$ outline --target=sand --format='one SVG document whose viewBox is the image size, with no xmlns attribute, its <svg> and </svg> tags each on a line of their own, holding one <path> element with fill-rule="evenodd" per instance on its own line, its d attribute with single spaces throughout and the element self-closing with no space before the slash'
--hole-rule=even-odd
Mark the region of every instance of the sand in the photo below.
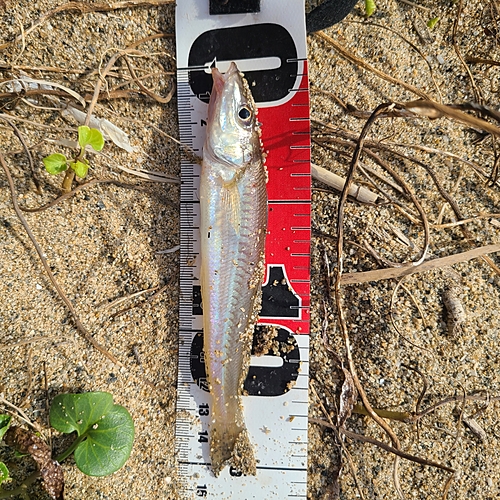
<svg viewBox="0 0 500 500">
<path fill-rule="evenodd" d="M 80 473 L 69 458 L 64 464 L 67 499 L 177 499 L 174 444 L 179 258 L 177 253 L 158 253 L 178 245 L 179 184 L 143 182 L 121 171 L 120 166 L 179 175 L 179 146 L 157 130 L 178 138 L 175 94 L 167 105 L 136 94 L 98 104 L 95 113 L 122 126 L 137 149 L 132 155 L 108 143 L 103 156 L 91 156 L 91 178 L 109 178 L 143 186 L 143 191 L 106 184 L 93 186 L 48 210 L 25 215 L 52 269 L 93 338 L 116 356 L 124 366 L 116 366 L 84 340 L 45 274 L 36 253 L 13 210 L 5 175 L 0 172 L 0 396 L 23 410 L 48 436 L 47 409 L 53 397 L 62 392 L 106 390 L 131 412 L 137 429 L 133 453 L 123 469 L 108 478 L 89 478 Z M 392 324 L 390 303 L 398 281 L 394 279 L 344 287 L 343 298 L 357 372 L 374 408 L 413 412 L 422 387 L 422 379 L 405 365 L 423 372 L 429 386 L 419 408 L 424 409 L 448 397 L 476 393 L 493 398 L 499 394 L 500 278 L 483 260 L 477 260 L 410 276 L 396 289 Z M 422 90 L 432 98 L 449 104 L 475 100 L 470 80 L 453 47 L 451 35 L 458 6 L 445 2 L 422 1 L 426 10 L 394 0 L 378 0 L 376 14 L 369 20 L 393 31 L 365 22 L 361 3 L 344 22 L 326 31 L 333 39 L 371 65 Z M 83 94 L 93 91 L 100 62 L 135 41 L 161 32 L 174 35 L 174 6 L 118 9 L 107 13 L 62 13 L 52 16 L 18 42 L 0 51 L 0 78 L 9 79 L 25 70 L 30 76 L 59 83 Z M 500 495 L 498 402 L 448 403 L 420 420 L 420 425 L 391 422 L 405 451 L 457 469 L 448 499 L 494 499 Z M 315 391 L 311 392 L 310 417 L 326 420 L 323 408 L 335 418 L 343 374 L 325 347 L 325 337 L 342 359 L 346 355 L 326 279 L 325 255 L 333 268 L 336 260 L 334 236 L 338 193 L 316 182 L 313 197 L 311 374 Z M 369 444 L 346 439 L 341 474 L 339 444 L 330 428 L 310 423 L 308 496 L 312 499 L 360 498 L 353 479 L 353 469 L 366 499 L 398 498 L 392 476 L 393 456 Z M 343 58 L 325 40 L 309 36 L 312 118 L 358 133 L 366 120 L 347 115 L 325 89 L 360 110 L 369 112 L 382 102 L 414 100 L 418 97 L 398 85 L 388 83 Z M 0 146 L 13 176 L 20 205 L 27 207 L 39 206 L 58 195 L 62 178 L 44 173 L 41 159 L 49 153 L 69 150 L 47 139 L 76 139 L 76 123 L 52 109 L 50 100 L 9 102 L 6 109 L 31 148 L 43 193 L 37 194 L 26 156 L 8 125 L 0 122 Z M 393 203 L 370 206 L 349 202 L 345 213 L 345 273 L 388 267 L 359 246 L 367 242 L 390 261 L 405 262 L 418 259 L 423 240 L 422 226 L 403 215 Z M 370 133 L 369 139 L 429 146 L 469 159 L 489 175 L 493 162 L 491 139 L 478 140 L 479 133 L 448 119 L 394 119 L 379 121 Z M 471 166 L 448 157 L 400 147 L 431 167 L 466 217 L 500 211 L 500 186 L 490 187 Z M 476 1 L 465 4 L 456 39 L 461 54 L 499 61 L 498 9 L 493 2 Z M 499 219 L 485 217 L 466 224 L 474 239 L 468 244 L 460 228 L 432 228 L 429 254 L 432 258 L 456 254 L 477 246 L 500 242 Z M 145 55 L 130 60 L 142 75 L 156 73 L 144 83 L 159 95 L 167 95 L 173 84 L 175 41 L 172 37 L 152 40 L 138 47 Z M 444 202 L 425 169 L 388 153 L 380 152 L 418 196 L 431 224 L 436 224 Z M 401 460 L 399 478 L 405 498 L 440 498 L 449 473 Z M 0 42 L 10 40 L 60 1 L 8 1 L 0 10 Z M 470 69 L 487 105 L 497 106 L 500 75 L 498 66 L 470 64 Z M 467 318 L 458 330 L 450 335 L 444 311 L 443 293 L 454 286 Z M 344 176 L 349 162 L 342 153 L 313 145 L 313 161 Z M 352 415 L 345 425 L 348 430 L 389 442 L 377 425 L 367 417 Z M 439 16 L 432 43 L 424 44 L 413 27 L 416 17 L 423 21 Z M 129 74 L 123 60 L 108 90 L 116 90 Z M 461 417 L 474 417 L 485 434 L 482 439 L 463 424 Z M 413 214 L 412 204 L 391 188 L 383 186 Z M 60 436 L 51 433 L 55 454 L 64 447 Z M 453 222 L 455 217 L 447 205 L 441 223 Z M 35 484 L 29 498 L 47 499 Z M 151 291 L 116 304 L 112 301 L 145 290 Z M 409 41 L 428 58 L 435 84 L 427 65 Z M 355 182 L 367 185 L 366 178 L 357 173 Z M 23 474 L 12 460 L 11 473 Z M 58 72 L 34 68 L 51 67 L 66 70 Z M 364 164 L 378 169 L 371 160 L 363 158 Z M 498 254 L 489 256 L 500 266 Z M 137 306 L 116 316 L 120 309 Z"/>
</svg>

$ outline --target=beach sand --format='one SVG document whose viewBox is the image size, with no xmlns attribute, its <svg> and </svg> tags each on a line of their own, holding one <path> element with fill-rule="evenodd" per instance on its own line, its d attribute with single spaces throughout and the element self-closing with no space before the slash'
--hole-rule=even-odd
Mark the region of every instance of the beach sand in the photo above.
<svg viewBox="0 0 500 500">
<path fill-rule="evenodd" d="M 138 190 L 111 184 L 94 184 L 48 210 L 25 216 L 54 273 L 92 337 L 116 357 L 123 366 L 112 363 L 79 334 L 68 311 L 55 292 L 26 233 L 14 212 L 5 175 L 0 173 L 0 397 L 19 407 L 52 439 L 55 455 L 69 442 L 48 428 L 48 408 L 53 397 L 61 392 L 106 391 L 130 411 L 137 429 L 132 455 L 124 467 L 108 478 L 86 477 L 75 468 L 72 457 L 63 463 L 67 499 L 177 499 L 174 442 L 177 356 L 179 253 L 159 253 L 179 245 L 179 183 L 147 183 L 122 171 L 122 167 L 179 175 L 180 146 L 165 134 L 178 138 L 175 94 L 167 104 L 136 94 L 97 103 L 94 115 L 111 120 L 127 132 L 136 151 L 129 154 L 107 141 L 103 155 L 92 155 L 89 179 L 106 178 L 142 187 Z M 481 258 L 397 279 L 343 286 L 343 303 L 357 374 L 374 408 L 413 413 L 423 386 L 422 373 L 428 386 L 419 407 L 421 411 L 449 397 L 456 399 L 413 423 L 390 422 L 405 452 L 449 466 L 457 471 L 447 494 L 450 499 L 492 499 L 500 497 L 499 428 L 500 354 L 500 276 Z M 143 83 L 156 93 L 166 97 L 175 84 L 174 5 L 129 8 L 98 13 L 62 12 L 48 18 L 17 42 L 0 50 L 0 80 L 18 77 L 23 71 L 32 77 L 56 82 L 82 94 L 92 93 L 103 61 L 138 40 L 160 33 L 172 35 L 143 42 L 129 60 L 140 76 L 155 74 Z M 377 0 L 377 12 L 366 22 L 361 2 L 344 22 L 326 31 L 339 44 L 369 64 L 444 103 L 476 101 L 469 77 L 453 46 L 452 31 L 458 7 L 450 2 L 425 0 L 420 8 L 395 0 Z M 343 373 L 325 343 L 345 362 L 345 352 L 325 263 L 335 268 L 336 213 L 340 194 L 315 181 L 313 193 L 311 378 L 310 417 L 335 422 Z M 368 113 L 383 102 L 416 100 L 419 96 L 345 59 L 325 40 L 315 35 L 308 37 L 313 135 L 336 137 L 317 124 L 318 120 L 358 135 L 367 119 L 346 114 L 330 92 L 349 105 Z M 312 499 L 360 499 L 354 476 L 366 499 L 398 499 L 393 477 L 394 455 L 369 444 L 343 437 L 343 457 L 334 431 L 318 423 L 310 423 L 308 497 Z M 368 243 L 386 260 L 400 263 L 418 260 L 425 237 L 413 203 L 382 181 L 377 181 L 397 202 L 368 205 L 348 201 L 344 219 L 344 274 L 386 268 L 387 262 L 375 260 L 364 245 Z M 76 122 L 53 109 L 49 99 L 13 102 L 0 99 L 0 103 L 31 149 L 43 193 L 37 194 L 26 154 L 7 123 L 0 121 L 0 147 L 13 177 L 20 206 L 37 207 L 59 195 L 62 177 L 44 173 L 41 159 L 52 152 L 70 150 L 47 140 L 76 140 Z M 494 161 L 491 138 L 480 139 L 479 131 L 447 119 L 390 118 L 377 121 L 369 133 L 369 140 L 425 146 L 452 153 L 477 165 L 488 176 Z M 465 217 L 500 212 L 500 185 L 491 186 L 471 165 L 441 154 L 391 146 L 394 150 L 416 158 L 432 168 Z M 475 1 L 465 4 L 455 41 L 462 55 L 500 61 L 499 12 L 493 1 Z M 459 227 L 431 227 L 428 258 L 437 258 L 500 242 L 500 219 L 487 216 L 465 224 L 472 236 L 468 241 Z M 419 200 L 432 226 L 457 220 L 423 167 L 383 150 L 374 150 L 399 174 Z M 450 473 L 402 459 L 398 478 L 406 499 L 440 499 Z M 0 6 L 0 44 L 11 39 L 61 2 L 54 0 L 20 1 Z M 468 64 L 486 105 L 498 106 L 499 65 Z M 313 162 L 345 176 L 353 147 L 334 143 L 331 151 L 313 143 Z M 465 322 L 454 332 L 449 332 L 442 294 L 451 287 L 464 308 Z M 371 418 L 353 414 L 344 425 L 348 430 L 389 443 L 388 439 Z M 104 90 L 137 89 L 122 58 Z M 431 33 L 433 41 L 424 44 L 414 27 L 417 18 L 423 23 L 436 15 L 441 19 Z M 361 162 L 386 178 L 390 177 L 366 155 Z M 23 474 L 21 465 L 10 456 L 9 466 L 15 478 Z M 463 423 L 471 417 L 484 432 L 482 438 Z M 37 483 L 29 494 L 32 499 L 48 499 Z M 463 393 L 481 395 L 482 401 L 459 402 Z M 354 181 L 376 191 L 360 172 Z M 500 267 L 499 253 L 489 256 Z"/>
</svg>

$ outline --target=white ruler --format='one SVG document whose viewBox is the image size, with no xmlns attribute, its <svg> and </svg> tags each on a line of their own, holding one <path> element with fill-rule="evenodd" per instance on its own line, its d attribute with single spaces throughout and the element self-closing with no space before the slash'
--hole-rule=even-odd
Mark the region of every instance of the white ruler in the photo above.
<svg viewBox="0 0 500 500">
<path fill-rule="evenodd" d="M 222 72 L 233 59 L 246 75 L 258 106 L 265 149 L 269 150 L 267 165 L 269 173 L 269 229 L 266 244 L 266 275 L 263 287 L 263 307 L 260 323 L 278 326 L 279 352 L 259 357 L 254 356 L 244 388 L 248 395 L 243 397 L 246 423 L 257 461 L 257 476 L 243 476 L 235 468 L 227 467 L 216 478 L 211 471 L 208 439 L 211 399 L 207 389 L 202 346 L 202 314 L 199 275 L 199 210 L 198 187 L 201 167 L 185 159 L 182 163 L 181 209 L 180 332 L 176 438 L 180 497 L 187 499 L 202 497 L 233 500 L 306 498 L 307 474 L 308 371 L 310 200 L 309 118 L 304 10 L 304 0 L 231 0 L 227 3 L 212 0 L 212 9 L 247 9 L 247 13 L 209 14 L 209 0 L 179 0 L 176 13 L 179 123 L 181 141 L 201 156 L 205 133 L 208 100 L 212 82 L 210 68 L 214 61 Z M 253 12 L 255 4 L 260 4 L 260 12 Z"/>
</svg>

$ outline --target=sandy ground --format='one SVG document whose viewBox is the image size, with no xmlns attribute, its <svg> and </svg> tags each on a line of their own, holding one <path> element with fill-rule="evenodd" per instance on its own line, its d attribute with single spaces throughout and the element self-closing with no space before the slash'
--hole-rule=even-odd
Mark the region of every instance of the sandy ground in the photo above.
<svg viewBox="0 0 500 500">
<path fill-rule="evenodd" d="M 161 132 L 177 137 L 176 99 L 164 105 L 141 95 L 99 103 L 95 112 L 125 129 L 138 150 L 130 155 L 108 143 L 105 156 L 93 156 L 91 178 L 109 178 L 143 186 L 141 191 L 101 183 L 46 211 L 25 215 L 53 270 L 94 339 L 108 348 L 125 366 L 117 367 L 83 340 L 47 278 L 27 235 L 13 211 L 5 175 L 0 173 L 0 394 L 47 430 L 47 404 L 60 392 L 107 390 L 132 413 L 138 432 L 131 458 L 121 470 L 107 478 L 86 478 L 68 460 L 64 465 L 67 499 L 176 499 L 174 442 L 179 255 L 157 253 L 178 245 L 178 184 L 146 183 L 122 172 L 120 166 L 179 174 L 179 147 Z M 448 499 L 492 499 L 500 497 L 499 429 L 500 347 L 500 277 L 481 259 L 406 277 L 395 293 L 391 320 L 391 299 L 399 280 L 392 279 L 344 287 L 344 305 L 357 372 L 374 408 L 413 412 L 422 387 L 422 378 L 406 366 L 420 370 L 429 385 L 420 405 L 421 411 L 446 398 L 476 393 L 492 400 L 448 403 L 420 420 L 420 425 L 391 422 L 404 451 L 456 469 Z M 360 4 L 344 22 L 327 31 L 338 43 L 370 64 L 445 103 L 475 100 L 470 78 L 455 52 L 451 36 L 458 5 L 443 0 L 419 2 L 423 9 L 395 0 L 379 0 L 377 13 L 366 24 Z M 120 9 L 106 13 L 59 13 L 0 53 L 0 79 L 11 79 L 24 71 L 33 77 L 57 82 L 83 94 L 93 91 L 101 61 L 138 40 L 160 32 L 174 34 L 174 6 Z M 339 195 L 316 182 L 313 194 L 312 288 L 311 417 L 325 419 L 325 411 L 335 417 L 343 374 L 325 348 L 325 338 L 342 359 L 345 353 L 327 283 L 325 259 L 335 263 L 335 217 Z M 367 499 L 397 499 L 392 472 L 394 457 L 370 444 L 345 439 L 340 477 L 339 444 L 331 430 L 316 423 L 310 425 L 309 498 L 360 498 L 354 479 Z M 347 115 L 325 90 L 362 111 L 372 111 L 380 102 L 413 100 L 418 97 L 397 84 L 390 84 L 341 57 L 326 41 L 309 36 L 312 118 L 358 133 L 366 120 Z M 415 208 L 395 190 L 378 181 L 414 218 L 412 222 L 393 202 L 372 206 L 349 202 L 345 217 L 345 273 L 351 273 L 387 267 L 361 247 L 366 241 L 386 259 L 402 263 L 418 259 L 424 236 Z M 58 195 L 62 178 L 43 173 L 41 157 L 63 148 L 47 140 L 75 139 L 75 121 L 61 118 L 59 111 L 1 100 L 0 105 L 19 128 L 34 154 L 36 176 L 40 179 L 44 194 L 37 195 L 25 153 L 7 125 L 0 123 L 0 146 L 12 173 L 21 206 L 40 206 Z M 369 139 L 429 146 L 471 161 L 489 175 L 493 162 L 491 139 L 480 140 L 478 132 L 449 120 L 390 119 L 376 123 Z M 500 211 L 500 185 L 488 187 L 483 176 L 464 162 L 435 153 L 429 154 L 408 147 L 396 149 L 431 166 L 445 189 L 452 194 L 465 217 Z M 465 4 L 455 41 L 463 55 L 500 61 L 499 13 L 493 2 L 474 0 Z M 468 243 L 459 227 L 431 227 L 430 257 L 442 257 L 500 241 L 499 219 L 483 217 L 466 224 L 473 238 Z M 386 152 L 379 152 L 416 194 L 432 225 L 456 220 L 423 167 Z M 157 94 L 167 95 L 173 84 L 175 43 L 172 37 L 151 40 L 138 47 L 144 54 L 131 60 L 141 74 L 154 73 L 145 83 Z M 405 498 L 440 499 L 449 473 L 403 460 L 398 475 Z M 0 44 L 11 39 L 61 1 L 19 1 L 0 6 Z M 468 65 L 486 103 L 497 106 L 500 77 L 498 65 Z M 454 286 L 466 312 L 466 322 L 453 335 L 448 331 L 443 306 L 443 291 Z M 333 145 L 335 152 L 314 144 L 313 161 L 342 175 L 347 171 L 349 147 Z M 348 430 L 388 442 L 376 424 L 364 416 L 354 415 L 345 423 Z M 417 18 L 424 22 L 439 15 L 432 42 L 424 44 L 413 27 Z M 138 88 L 126 83 L 127 68 L 122 61 L 109 82 L 109 90 Z M 481 439 L 463 424 L 463 417 L 472 417 L 485 434 Z M 116 304 L 112 301 L 151 288 L 151 292 Z M 363 164 L 389 177 L 367 157 Z M 35 487 L 29 498 L 48 498 Z M 432 69 L 433 83 L 428 65 L 409 42 L 424 54 Z M 54 105 L 44 98 L 35 105 L 48 108 Z M 61 439 L 54 435 L 55 452 L 61 449 Z M 117 312 L 132 305 L 139 306 L 116 316 Z M 355 181 L 367 185 L 366 178 L 359 174 Z M 11 472 L 22 474 L 12 462 Z M 500 266 L 499 255 L 490 256 Z"/>
</svg>

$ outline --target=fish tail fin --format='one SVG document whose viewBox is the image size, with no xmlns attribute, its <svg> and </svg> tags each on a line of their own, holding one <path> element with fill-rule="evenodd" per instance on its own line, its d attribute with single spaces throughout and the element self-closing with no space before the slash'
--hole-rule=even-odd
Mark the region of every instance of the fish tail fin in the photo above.
<svg viewBox="0 0 500 500">
<path fill-rule="evenodd" d="M 210 442 L 212 465 L 212 470 L 217 477 L 221 470 L 227 465 L 232 466 L 245 475 L 256 475 L 256 464 L 252 445 L 246 428 L 240 426 L 235 423 L 225 425 L 223 424 L 214 425 L 211 429 L 211 438 Z"/>
</svg>

